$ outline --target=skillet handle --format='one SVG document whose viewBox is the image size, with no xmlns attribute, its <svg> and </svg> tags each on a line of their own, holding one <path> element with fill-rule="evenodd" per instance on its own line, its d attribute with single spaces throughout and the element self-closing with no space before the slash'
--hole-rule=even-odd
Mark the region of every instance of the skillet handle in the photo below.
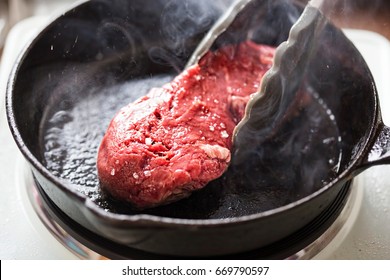
<svg viewBox="0 0 390 280">
<path fill-rule="evenodd" d="M 390 128 L 382 123 L 378 127 L 378 133 L 375 141 L 366 159 L 362 161 L 359 167 L 361 171 L 371 166 L 383 164 L 390 164 Z"/>
</svg>

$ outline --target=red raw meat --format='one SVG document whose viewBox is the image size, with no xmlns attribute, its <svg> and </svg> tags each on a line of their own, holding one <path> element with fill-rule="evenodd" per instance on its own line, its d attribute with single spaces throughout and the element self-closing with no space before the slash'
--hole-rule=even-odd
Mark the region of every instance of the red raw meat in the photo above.
<svg viewBox="0 0 390 280">
<path fill-rule="evenodd" d="M 164 87 L 153 89 L 145 96 L 122 108 L 111 122 L 99 148 L 97 164 L 101 187 L 115 199 L 128 202 L 135 208 L 142 209 L 169 203 L 188 196 L 193 191 L 202 188 L 209 182 L 221 176 L 230 163 L 233 130 L 244 114 L 246 104 L 251 94 L 257 91 L 264 73 L 271 67 L 275 49 L 269 46 L 259 45 L 249 41 L 236 45 L 230 45 L 205 55 L 198 64 L 185 71 Z"/>
</svg>

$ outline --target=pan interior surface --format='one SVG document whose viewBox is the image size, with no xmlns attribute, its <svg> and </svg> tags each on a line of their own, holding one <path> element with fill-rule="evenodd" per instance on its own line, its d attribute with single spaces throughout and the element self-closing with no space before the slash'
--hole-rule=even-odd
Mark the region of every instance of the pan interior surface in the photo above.
<svg viewBox="0 0 390 280">
<path fill-rule="evenodd" d="M 173 76 L 165 74 L 136 80 L 97 89 L 88 89 L 84 97 L 68 108 L 64 107 L 57 108 L 58 103 L 54 102 L 46 107 L 51 113 L 46 114 L 48 119 L 43 119 L 41 126 L 43 159 L 46 167 L 51 173 L 62 180 L 64 184 L 69 184 L 94 201 L 100 206 L 108 211 L 116 213 L 137 214 L 128 205 L 112 200 L 101 192 L 96 169 L 96 160 L 99 144 L 112 117 L 124 104 L 132 101 L 141 96 L 145 95 L 151 87 L 158 87 L 171 80 Z M 142 211 L 142 212 L 158 216 L 192 219 L 200 219 L 237 217 L 256 213 L 278 207 L 292 201 L 282 201 L 281 197 L 286 197 L 285 190 L 269 188 L 257 192 L 248 190 L 239 193 L 235 187 L 226 188 L 227 178 L 223 177 L 212 182 L 202 190 L 194 193 L 188 198 L 170 205 Z M 60 98 L 60 100 L 67 100 L 66 96 Z M 234 186 L 234 182 L 229 183 Z"/>
</svg>

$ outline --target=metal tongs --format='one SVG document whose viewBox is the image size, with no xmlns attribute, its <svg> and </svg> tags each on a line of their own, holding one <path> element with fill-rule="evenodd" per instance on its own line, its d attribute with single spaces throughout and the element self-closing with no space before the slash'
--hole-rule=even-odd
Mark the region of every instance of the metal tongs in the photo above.
<svg viewBox="0 0 390 280">
<path fill-rule="evenodd" d="M 207 33 L 198 45 L 186 65 L 186 69 L 198 63 L 201 58 L 207 53 L 213 44 L 222 33 L 226 31 L 240 12 L 246 7 L 247 7 L 249 3 L 254 2 L 253 0 L 236 0 L 222 15 Z"/>
<path fill-rule="evenodd" d="M 269 137 L 277 124 L 285 115 L 288 108 L 296 97 L 296 93 L 302 85 L 309 64 L 317 43 L 317 37 L 323 30 L 327 22 L 326 17 L 319 11 L 322 1 L 311 1 L 304 9 L 301 15 L 297 15 L 288 35 L 288 39 L 279 45 L 276 52 L 273 66 L 263 78 L 259 92 L 253 96 L 247 105 L 245 118 L 237 125 L 234 135 L 235 157 L 236 162 L 246 161 L 245 150 L 259 139 L 259 133 L 263 133 L 265 137 Z M 234 26 L 241 28 L 240 36 L 251 39 L 254 32 L 244 29 L 252 24 L 250 17 L 255 17 L 263 11 L 267 11 L 274 3 L 268 0 L 237 0 L 231 6 L 215 24 L 203 39 L 193 54 L 186 67 L 196 64 L 205 53 L 224 36 L 228 38 L 233 36 L 226 35 Z M 293 6 L 293 1 L 280 1 L 281 6 Z M 249 24 L 235 23 L 244 17 Z M 236 30 L 234 34 L 240 34 Z M 244 40 L 242 37 L 236 40 Z"/>
<path fill-rule="evenodd" d="M 244 119 L 237 125 L 234 139 L 236 149 L 244 148 L 251 141 L 249 135 L 255 131 L 270 134 L 266 137 L 272 136 L 271 130 L 275 130 L 279 122 L 283 121 L 288 113 L 288 109 L 297 97 L 299 90 L 303 87 L 309 88 L 305 83 L 312 58 L 317 47 L 320 42 L 319 37 L 328 21 L 322 13 L 315 7 L 307 5 L 297 22 L 292 27 L 287 41 L 281 44 L 277 49 L 275 54 L 273 66 L 263 78 L 258 93 L 248 102 Z M 268 122 L 272 120 L 271 124 Z"/>
</svg>

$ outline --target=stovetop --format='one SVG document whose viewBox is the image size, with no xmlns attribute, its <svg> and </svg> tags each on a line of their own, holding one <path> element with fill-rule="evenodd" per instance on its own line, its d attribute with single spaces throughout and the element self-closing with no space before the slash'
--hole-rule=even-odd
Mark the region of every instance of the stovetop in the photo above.
<svg viewBox="0 0 390 280">
<path fill-rule="evenodd" d="M 0 207 L 0 259 L 76 259 L 77 257 L 65 248 L 46 228 L 35 213 L 27 194 L 23 175 L 26 170 L 26 164 L 15 144 L 9 131 L 5 116 L 4 97 L 8 75 L 20 51 L 25 45 L 45 24 L 49 20 L 45 17 L 34 17 L 23 21 L 13 28 L 7 40 L 0 66 L 0 135 L 1 139 L 0 154 L 0 182 L 1 186 Z M 338 232 L 337 236 L 318 254 L 313 258 L 320 259 L 390 259 L 390 166 L 377 166 L 369 169 L 356 178 L 352 187 L 359 190 L 360 196 L 349 219 Z M 346 30 L 347 36 L 354 42 L 366 60 L 374 76 L 380 97 L 383 119 L 386 124 L 390 124 L 390 82 L 388 78 L 390 71 L 390 42 L 375 33 L 357 30 Z"/>
</svg>

